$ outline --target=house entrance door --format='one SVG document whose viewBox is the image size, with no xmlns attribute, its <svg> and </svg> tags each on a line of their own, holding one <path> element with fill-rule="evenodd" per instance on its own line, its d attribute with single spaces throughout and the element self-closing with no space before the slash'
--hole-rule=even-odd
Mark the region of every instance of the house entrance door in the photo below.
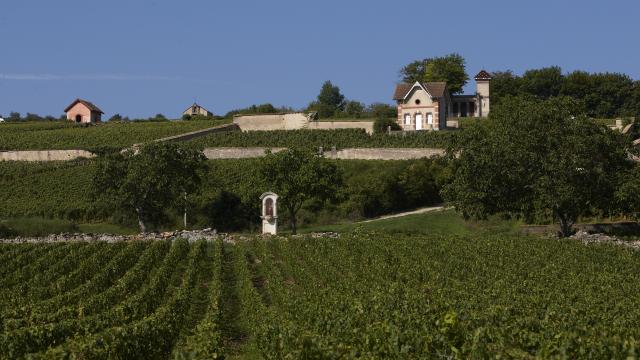
<svg viewBox="0 0 640 360">
<path fill-rule="evenodd" d="M 415 129 L 418 130 L 422 130 L 423 128 L 422 118 L 422 114 L 416 114 L 415 119 L 416 125 Z"/>
</svg>

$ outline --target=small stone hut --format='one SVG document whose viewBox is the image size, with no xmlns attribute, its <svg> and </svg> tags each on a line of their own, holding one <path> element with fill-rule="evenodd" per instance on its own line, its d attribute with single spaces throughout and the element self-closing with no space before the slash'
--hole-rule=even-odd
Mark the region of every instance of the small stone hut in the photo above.
<svg viewBox="0 0 640 360">
<path fill-rule="evenodd" d="M 104 112 L 91 102 L 84 100 L 78 98 L 71 103 L 64 111 L 66 114 L 68 120 L 78 123 L 93 123 L 101 121 L 101 117 Z"/>
</svg>

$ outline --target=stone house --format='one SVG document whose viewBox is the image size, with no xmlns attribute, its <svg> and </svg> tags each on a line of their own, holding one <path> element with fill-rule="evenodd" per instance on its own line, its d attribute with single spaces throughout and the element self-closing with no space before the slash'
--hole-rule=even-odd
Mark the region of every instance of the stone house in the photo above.
<svg viewBox="0 0 640 360">
<path fill-rule="evenodd" d="M 393 99 L 397 101 L 397 122 L 404 131 L 415 130 L 441 130 L 447 128 L 447 118 L 468 117 L 487 117 L 490 109 L 489 84 L 492 76 L 482 69 L 475 77 L 476 85 L 476 92 L 472 95 L 450 95 L 447 86 L 446 82 L 417 82 L 413 84 L 404 83 L 398 84 L 395 90 Z"/>
<path fill-rule="evenodd" d="M 78 123 L 93 123 L 101 121 L 101 115 L 105 113 L 101 110 L 91 102 L 84 100 L 78 98 L 71 103 L 64 111 L 66 114 L 68 120 Z"/>
<path fill-rule="evenodd" d="M 183 116 L 187 115 L 192 116 L 202 116 L 209 117 L 214 115 L 214 114 L 203 107 L 194 102 L 195 103 L 188 108 L 182 113 Z"/>
</svg>

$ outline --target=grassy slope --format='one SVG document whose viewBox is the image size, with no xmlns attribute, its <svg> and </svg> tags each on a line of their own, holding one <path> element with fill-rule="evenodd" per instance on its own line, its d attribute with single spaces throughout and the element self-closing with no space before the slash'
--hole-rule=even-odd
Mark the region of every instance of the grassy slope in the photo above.
<svg viewBox="0 0 640 360">
<path fill-rule="evenodd" d="M 518 228 L 518 223 L 513 221 L 506 221 L 495 219 L 480 222 L 466 221 L 453 210 L 444 210 L 412 215 L 401 217 L 374 221 L 363 223 L 347 223 L 332 225 L 311 226 L 301 229 L 300 233 L 319 232 L 350 232 L 355 230 L 372 231 L 384 231 L 397 233 L 418 234 L 447 235 L 469 235 L 475 233 L 516 233 Z"/>
<path fill-rule="evenodd" d="M 215 126 L 222 124 L 227 120 L 208 120 L 204 121 L 175 121 L 159 122 L 137 121 L 114 123 L 107 122 L 95 126 L 85 127 L 65 122 L 29 122 L 0 124 L 0 150 L 34 150 L 57 149 L 93 149 L 103 147 L 115 147 L 120 148 L 147 141 Z"/>
</svg>

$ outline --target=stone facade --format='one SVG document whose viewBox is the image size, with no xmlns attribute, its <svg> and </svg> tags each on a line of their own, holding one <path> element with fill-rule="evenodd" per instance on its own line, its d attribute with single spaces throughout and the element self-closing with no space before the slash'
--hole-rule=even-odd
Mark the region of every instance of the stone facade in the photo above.
<svg viewBox="0 0 640 360">
<path fill-rule="evenodd" d="M 441 130 L 447 128 L 447 122 L 449 118 L 466 117 L 487 117 L 490 110 L 490 95 L 489 88 L 491 75 L 482 69 L 475 77 L 476 83 L 476 93 L 472 95 L 450 95 L 445 82 L 432 82 L 408 84 L 399 84 L 395 89 L 394 99 L 397 103 L 397 122 L 404 131 L 423 130 Z"/>
</svg>

